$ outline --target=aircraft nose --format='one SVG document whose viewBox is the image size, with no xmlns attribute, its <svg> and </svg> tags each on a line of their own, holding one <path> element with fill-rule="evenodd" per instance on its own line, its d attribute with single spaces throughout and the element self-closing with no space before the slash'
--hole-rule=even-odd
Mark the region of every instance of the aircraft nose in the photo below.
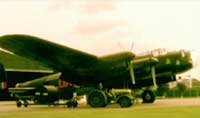
<svg viewBox="0 0 200 118">
<path fill-rule="evenodd" d="M 195 61 L 195 59 L 194 55 L 189 51 L 183 51 L 185 54 L 185 58 L 188 64 L 192 66 L 190 67 L 193 67 L 195 63 L 194 59 Z"/>
<path fill-rule="evenodd" d="M 193 51 L 191 52 L 191 56 L 193 63 L 194 67 L 195 67 L 200 64 L 200 53 L 195 51 Z"/>
</svg>

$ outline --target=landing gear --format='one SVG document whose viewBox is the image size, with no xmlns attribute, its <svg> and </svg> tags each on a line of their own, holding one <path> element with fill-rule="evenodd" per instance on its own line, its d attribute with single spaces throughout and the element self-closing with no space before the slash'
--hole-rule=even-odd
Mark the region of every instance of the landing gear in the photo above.
<svg viewBox="0 0 200 118">
<path fill-rule="evenodd" d="M 24 107 L 28 107 L 28 101 L 24 101 Z"/>
<path fill-rule="evenodd" d="M 23 107 L 28 107 L 28 101 L 24 100 L 24 101 L 19 100 L 15 102 L 17 103 L 16 104 L 19 109 L 23 104 L 25 106 Z"/>
<path fill-rule="evenodd" d="M 143 101 L 143 103 L 153 103 L 155 100 L 155 95 L 153 91 L 149 90 L 144 90 L 144 91 L 141 96 Z"/>
<path fill-rule="evenodd" d="M 70 108 L 76 108 L 78 106 L 77 97 L 77 93 L 73 93 L 73 98 L 66 103 L 67 107 Z"/>
<path fill-rule="evenodd" d="M 21 101 L 17 101 L 16 104 L 19 109 L 22 105 L 22 102 Z"/>
<path fill-rule="evenodd" d="M 87 103 L 92 107 L 105 107 L 107 104 L 107 97 L 105 93 L 103 91 L 99 90 L 94 90 L 90 92 L 87 98 Z"/>
<path fill-rule="evenodd" d="M 68 108 L 76 108 L 78 106 L 78 102 L 75 100 L 71 100 L 73 101 L 68 101 L 66 104 Z"/>
</svg>

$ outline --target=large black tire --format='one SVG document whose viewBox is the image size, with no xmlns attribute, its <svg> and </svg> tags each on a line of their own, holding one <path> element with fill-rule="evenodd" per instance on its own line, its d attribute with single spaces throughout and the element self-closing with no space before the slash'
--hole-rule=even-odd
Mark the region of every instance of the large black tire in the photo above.
<svg viewBox="0 0 200 118">
<path fill-rule="evenodd" d="M 92 107 L 105 107 L 107 104 L 107 98 L 106 94 L 102 91 L 98 90 L 94 90 L 92 91 L 91 91 L 87 97 L 87 103 Z"/>
<path fill-rule="evenodd" d="M 150 90 L 145 90 L 142 94 L 141 96 L 143 101 L 143 103 L 153 103 L 154 102 L 156 98 L 154 92 Z"/>
<path fill-rule="evenodd" d="M 130 107 L 132 104 L 132 100 L 127 96 L 121 96 L 123 97 L 119 98 L 118 102 L 120 105 L 120 107 L 125 108 Z"/>
<path fill-rule="evenodd" d="M 71 101 L 68 101 L 66 104 L 68 108 L 76 108 L 78 106 L 78 102 L 75 100 Z"/>
<path fill-rule="evenodd" d="M 18 101 L 17 100 L 16 104 L 19 109 L 22 105 L 22 102 Z"/>
<path fill-rule="evenodd" d="M 24 101 L 24 107 L 28 107 L 28 102 L 26 101 Z"/>
<path fill-rule="evenodd" d="M 73 106 L 75 109 L 78 105 L 78 102 L 77 101 L 73 101 Z"/>
</svg>

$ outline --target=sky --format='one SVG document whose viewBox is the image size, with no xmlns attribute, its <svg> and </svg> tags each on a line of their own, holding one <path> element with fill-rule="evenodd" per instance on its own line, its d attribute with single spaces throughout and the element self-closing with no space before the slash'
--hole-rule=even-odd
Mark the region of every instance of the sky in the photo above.
<svg viewBox="0 0 200 118">
<path fill-rule="evenodd" d="M 137 54 L 146 51 L 158 48 L 166 48 L 171 50 L 184 49 L 192 50 L 197 52 L 196 55 L 199 56 L 200 48 L 198 41 L 200 38 L 200 2 L 196 0 L 0 0 L 0 35 L 13 34 L 27 34 L 35 36 L 77 49 L 100 56 L 122 51 L 132 51 Z M 199 75 L 196 70 L 196 75 Z"/>
</svg>

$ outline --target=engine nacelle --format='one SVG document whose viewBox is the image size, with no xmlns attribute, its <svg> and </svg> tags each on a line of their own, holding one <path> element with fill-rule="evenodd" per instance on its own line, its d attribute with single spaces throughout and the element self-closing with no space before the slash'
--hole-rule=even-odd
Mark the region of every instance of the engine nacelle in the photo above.
<svg viewBox="0 0 200 118">
<path fill-rule="evenodd" d="M 162 84 L 172 81 L 176 81 L 176 77 L 174 73 L 172 72 L 163 72 L 165 73 L 160 73 L 156 74 L 156 84 Z M 153 84 L 153 82 L 152 75 L 150 74 L 144 77 L 140 78 L 138 78 L 136 80 L 136 84 L 134 85 L 139 87 L 140 86 L 152 86 Z"/>
</svg>

